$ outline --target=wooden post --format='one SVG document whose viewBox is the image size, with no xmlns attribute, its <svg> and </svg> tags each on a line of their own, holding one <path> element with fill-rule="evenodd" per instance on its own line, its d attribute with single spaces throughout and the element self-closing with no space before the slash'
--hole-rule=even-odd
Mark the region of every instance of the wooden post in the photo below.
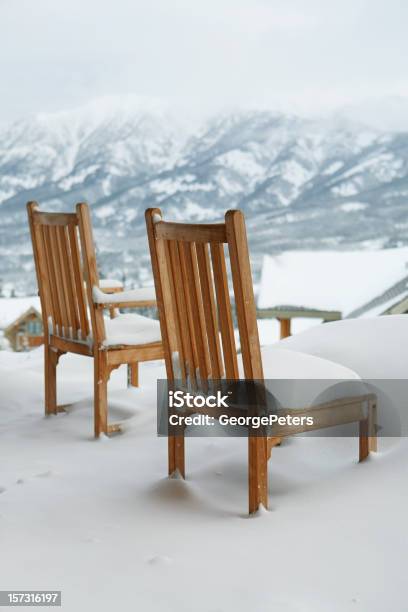
<svg viewBox="0 0 408 612">
<path fill-rule="evenodd" d="M 291 319 L 287 318 L 281 318 L 283 319 L 278 319 L 280 323 L 280 339 L 283 339 L 290 336 L 291 334 Z"/>
</svg>

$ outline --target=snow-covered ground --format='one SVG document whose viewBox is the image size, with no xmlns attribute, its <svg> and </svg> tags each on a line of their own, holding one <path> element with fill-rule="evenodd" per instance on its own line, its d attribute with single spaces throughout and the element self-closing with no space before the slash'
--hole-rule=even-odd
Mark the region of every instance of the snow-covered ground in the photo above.
<svg viewBox="0 0 408 612">
<path fill-rule="evenodd" d="M 124 423 L 124 433 L 111 439 L 92 440 L 92 360 L 72 355 L 62 357 L 59 368 L 59 403 L 69 404 L 67 414 L 43 418 L 43 349 L 23 354 L 0 351 L 0 589 L 62 589 L 63 609 L 72 612 L 126 610 L 194 612 L 325 612 L 407 610 L 406 591 L 408 490 L 406 485 L 408 441 L 380 441 L 380 452 L 361 465 L 357 464 L 357 439 L 295 438 L 273 451 L 269 467 L 270 511 L 253 518 L 247 518 L 247 439 L 195 438 L 186 441 L 187 482 L 166 479 L 167 440 L 156 437 L 156 379 L 165 375 L 162 363 L 142 364 L 139 389 L 126 389 L 126 368 L 113 371 L 109 389 L 110 420 Z"/>
</svg>

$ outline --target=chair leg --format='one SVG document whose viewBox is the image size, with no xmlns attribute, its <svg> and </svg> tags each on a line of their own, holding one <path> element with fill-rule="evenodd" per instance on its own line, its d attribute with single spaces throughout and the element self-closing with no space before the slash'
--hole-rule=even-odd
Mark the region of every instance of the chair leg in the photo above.
<svg viewBox="0 0 408 612">
<path fill-rule="evenodd" d="M 369 452 L 377 452 L 377 405 L 375 400 L 369 402 L 368 425 L 369 429 L 368 436 Z"/>
<path fill-rule="evenodd" d="M 108 416 L 107 393 L 107 386 L 109 375 L 106 360 L 106 351 L 97 351 L 94 357 L 94 427 L 95 437 L 98 438 L 101 433 L 108 434 Z"/>
<path fill-rule="evenodd" d="M 185 479 L 185 462 L 184 439 L 184 428 L 180 428 L 177 435 L 168 435 L 168 472 L 170 476 L 178 472 L 181 477 Z"/>
<path fill-rule="evenodd" d="M 249 513 L 251 514 L 257 511 L 262 504 L 266 510 L 268 506 L 268 487 L 267 464 L 268 457 L 267 446 L 267 438 L 251 435 L 248 436 L 248 466 L 249 488 Z"/>
<path fill-rule="evenodd" d="M 139 385 L 139 363 L 137 362 L 133 362 L 135 363 L 129 364 L 129 379 L 130 385 L 134 387 L 138 387 Z"/>
<path fill-rule="evenodd" d="M 45 379 L 45 415 L 53 414 L 57 414 L 58 411 L 57 406 L 56 372 L 59 355 L 56 351 L 52 350 L 50 346 L 45 344 L 44 347 L 44 357 Z"/>
<path fill-rule="evenodd" d="M 369 454 L 369 418 L 359 421 L 359 463 L 365 460 Z"/>
<path fill-rule="evenodd" d="M 366 459 L 370 452 L 377 452 L 377 435 L 376 431 L 377 419 L 377 411 L 376 400 L 374 399 L 368 401 L 368 413 L 367 418 L 359 422 L 359 460 L 360 462 Z"/>
</svg>

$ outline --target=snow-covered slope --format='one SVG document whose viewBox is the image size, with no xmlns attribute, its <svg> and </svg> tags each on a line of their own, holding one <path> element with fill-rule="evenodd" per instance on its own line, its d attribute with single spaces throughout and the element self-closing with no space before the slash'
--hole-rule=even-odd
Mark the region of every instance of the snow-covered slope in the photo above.
<svg viewBox="0 0 408 612">
<path fill-rule="evenodd" d="M 145 236 L 143 213 L 147 206 L 160 206 L 172 219 L 210 220 L 219 219 L 227 208 L 240 207 L 246 212 L 255 270 L 260 270 L 261 255 L 296 248 L 390 247 L 408 243 L 407 199 L 408 191 L 408 134 L 383 133 L 343 119 L 308 120 L 288 115 L 263 111 L 225 113 L 210 117 L 198 124 L 190 121 L 157 102 L 131 98 L 122 102 L 112 99 L 97 101 L 77 110 L 33 117 L 6 127 L 0 134 L 0 278 L 5 282 L 14 282 L 18 291 L 29 292 L 35 287 L 24 205 L 27 200 L 36 199 L 46 208 L 55 210 L 72 208 L 76 201 L 87 200 L 92 206 L 100 263 L 104 272 L 115 277 L 125 274 L 128 280 L 142 282 L 150 275 Z"/>
<path fill-rule="evenodd" d="M 111 439 L 92 440 L 92 360 L 71 354 L 61 357 L 59 368 L 58 401 L 68 405 L 68 414 L 43 418 L 43 350 L 23 354 L 0 352 L 0 425 L 1 449 L 0 500 L 1 578 L 8 589 L 62 589 L 62 610 L 69 612 L 133 610 L 148 612 L 270 611 L 285 612 L 383 612 L 384 608 L 399 612 L 406 610 L 406 518 L 408 510 L 406 487 L 407 439 L 380 440 L 379 453 L 358 465 L 358 441 L 354 438 L 293 438 L 273 450 L 269 468 L 270 511 L 253 518 L 247 518 L 247 440 L 243 438 L 196 438 L 186 441 L 186 482 L 167 478 L 167 440 L 156 437 L 156 378 L 166 375 L 162 363 L 141 363 L 141 388 L 126 389 L 126 368 L 113 371 L 110 383 L 110 418 L 123 424 L 124 434 Z M 376 588 L 376 585 L 392 584 L 392 589 Z"/>
</svg>

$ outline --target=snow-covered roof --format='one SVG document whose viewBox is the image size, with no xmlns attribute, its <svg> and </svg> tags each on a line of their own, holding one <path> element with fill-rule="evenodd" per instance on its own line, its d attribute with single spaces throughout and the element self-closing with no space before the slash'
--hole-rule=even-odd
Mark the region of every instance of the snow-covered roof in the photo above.
<svg viewBox="0 0 408 612">
<path fill-rule="evenodd" d="M 281 306 L 301 307 L 310 309 L 329 310 L 339 310 L 345 316 L 385 293 L 389 288 L 403 280 L 408 274 L 408 247 L 371 251 L 289 251 L 279 255 L 264 257 L 258 300 L 258 308 L 273 308 Z"/>
<path fill-rule="evenodd" d="M 14 298 L 0 298 L 0 329 L 6 328 L 31 307 L 33 307 L 39 312 L 41 312 L 40 300 L 38 296 L 28 296 L 30 297 Z"/>
<path fill-rule="evenodd" d="M 25 311 L 15 319 L 3 330 L 6 337 L 11 331 L 17 327 L 29 317 L 33 315 L 38 316 L 41 320 L 41 314 L 35 307 L 31 306 Z"/>
</svg>

